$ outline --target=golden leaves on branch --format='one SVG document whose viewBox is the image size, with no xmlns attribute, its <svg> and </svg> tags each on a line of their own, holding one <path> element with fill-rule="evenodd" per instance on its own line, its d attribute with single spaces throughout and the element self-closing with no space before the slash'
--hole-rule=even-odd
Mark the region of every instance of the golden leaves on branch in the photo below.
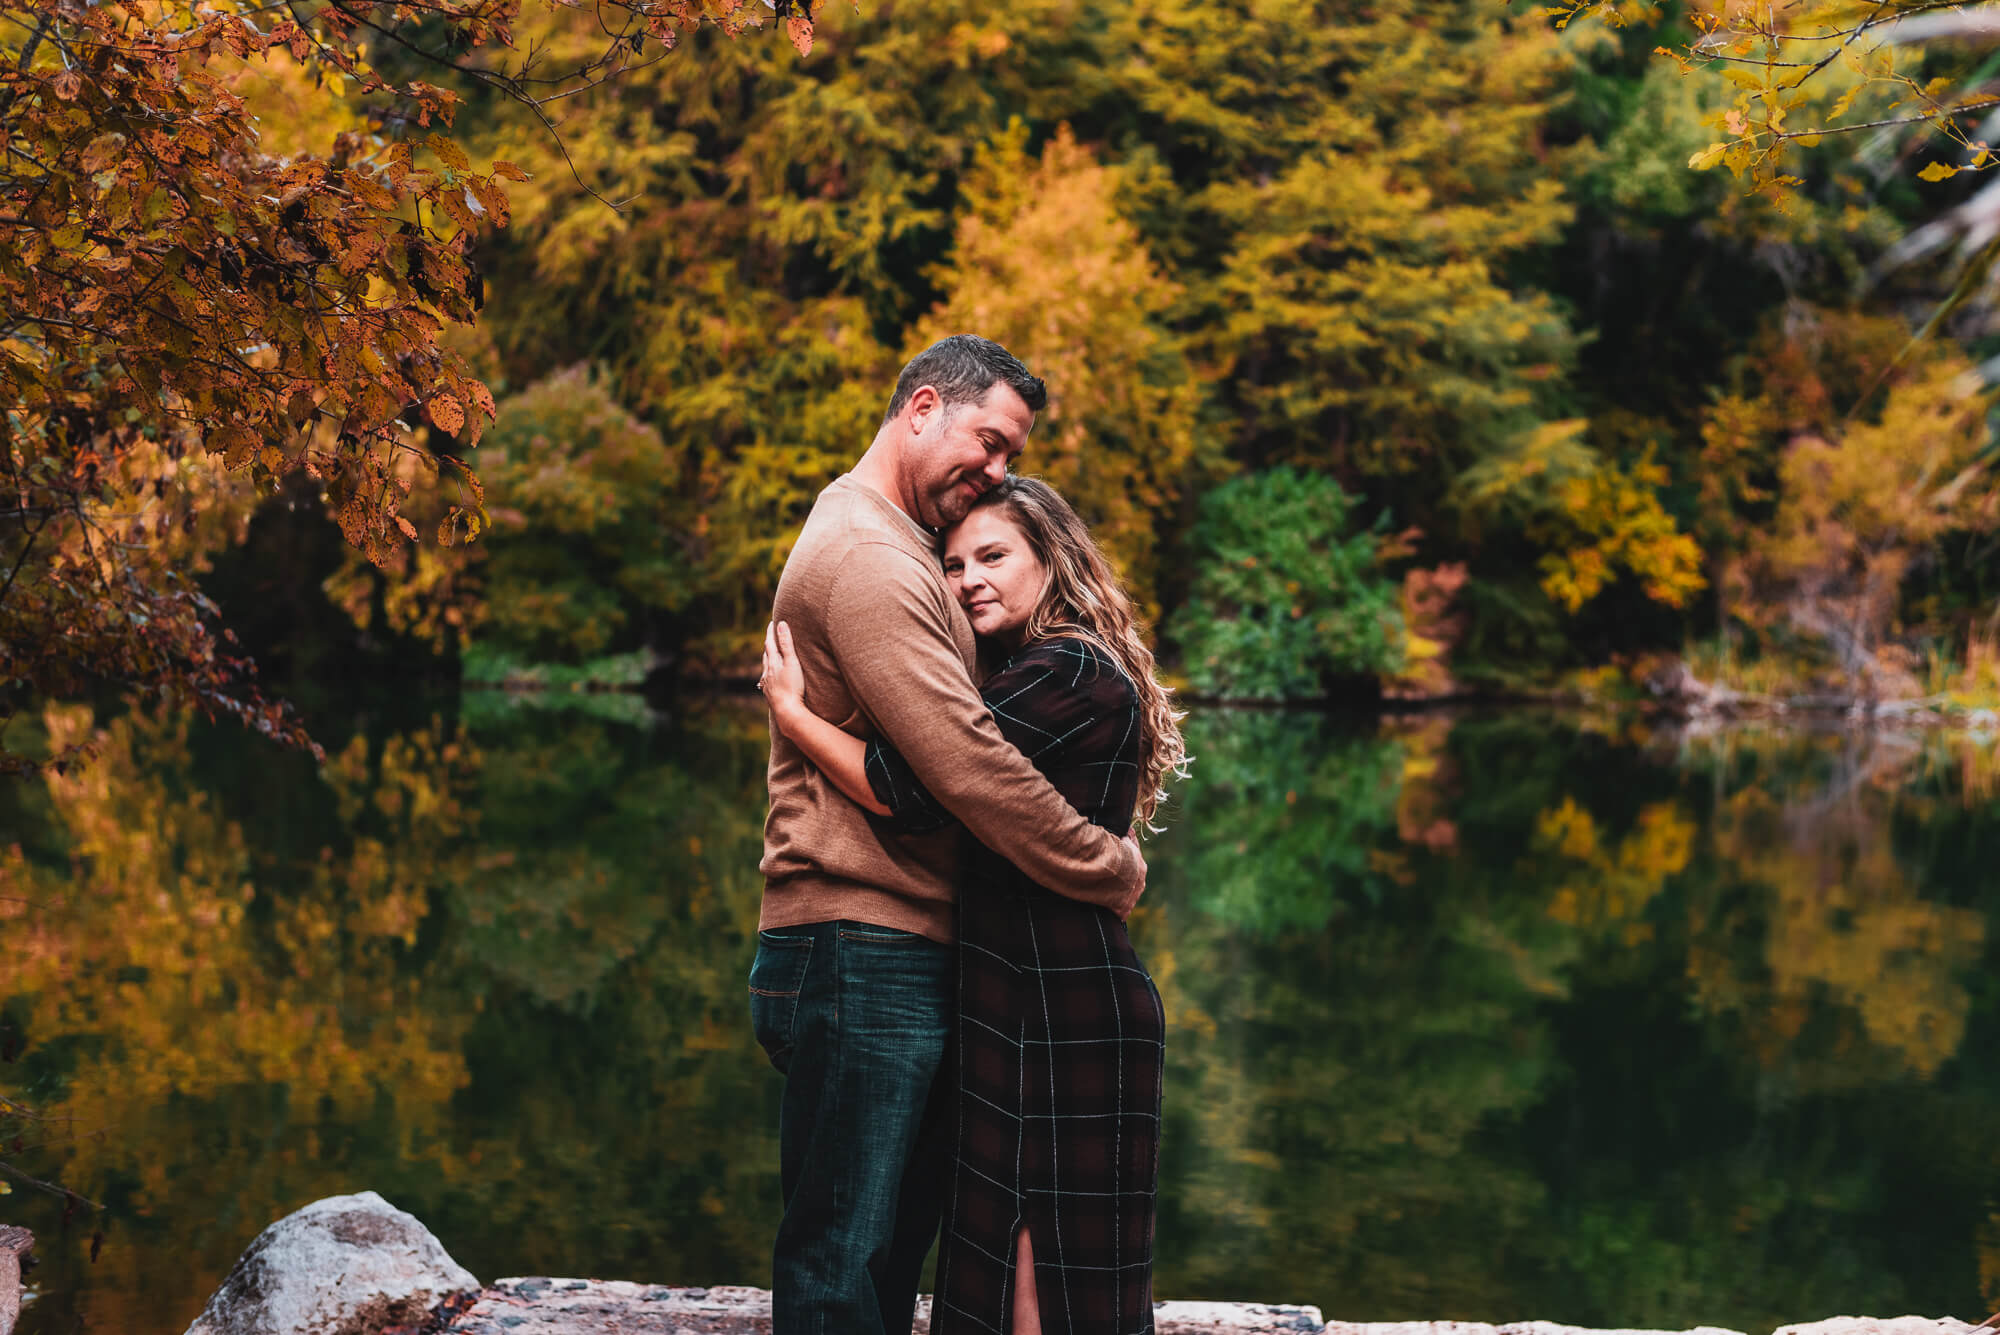
<svg viewBox="0 0 2000 1335">
<path fill-rule="evenodd" d="M 1901 127 L 1940 137 L 1958 149 L 1959 163 L 1932 161 L 1917 174 L 1928 183 L 1990 166 L 1989 146 L 1975 137 L 2000 98 L 1954 75 L 1920 76 L 1916 60 L 1898 64 L 1899 46 L 1942 38 L 1983 35 L 1985 18 L 1976 9 L 1941 15 L 1928 0 L 1894 0 L 1864 5 L 1848 0 L 1805 0 L 1797 5 L 1704 3 L 1689 9 L 1698 36 L 1683 48 L 1655 47 L 1655 54 L 1677 63 L 1683 76 L 1702 70 L 1735 90 L 1732 100 L 1709 118 L 1722 137 L 1688 157 L 1690 170 L 1728 169 L 1754 195 L 1782 212 L 1793 212 L 1803 180 L 1790 169 L 1797 152 L 1820 145 L 1826 137 L 1859 130 L 1888 131 Z M 1605 0 L 1566 0 L 1542 13 L 1555 17 L 1558 28 L 1590 14 L 1622 27 L 1625 7 Z"/>
<path fill-rule="evenodd" d="M 263 716 L 243 663 L 218 649 L 210 606 L 131 548 L 106 542 L 98 502 L 117 514 L 141 507 L 100 491 L 117 470 L 82 466 L 87 457 L 113 461 L 145 440 L 210 454 L 266 488 L 297 467 L 322 480 L 346 538 L 376 562 L 414 534 L 388 461 L 421 445 L 411 430 L 420 406 L 434 440 L 469 449 L 494 417 L 493 396 L 440 336 L 475 319 L 485 285 L 468 249 L 477 230 L 508 223 L 506 184 L 529 176 L 507 161 L 481 172 L 449 132 L 461 93 L 417 78 L 392 84 L 369 63 L 362 39 L 381 26 L 477 85 L 521 95 L 507 66 L 440 54 L 510 42 L 520 0 L 428 0 L 385 7 L 368 19 L 346 4 L 245 11 L 211 0 L 164 6 L 68 0 L 0 0 L 0 28 L 13 34 L 0 66 L 9 167 L 0 184 L 0 475 L 15 505 L 0 525 L 7 560 L 0 595 L 0 673 L 56 696 L 101 677 Z M 758 19 L 741 0 L 679 4 L 624 4 L 635 29 L 670 43 L 674 30 L 711 22 L 734 32 Z M 486 522 L 469 472 L 451 469 L 463 496 L 444 525 L 453 540 L 474 537 Z M 563 77 L 617 73 L 621 59 Z"/>
</svg>

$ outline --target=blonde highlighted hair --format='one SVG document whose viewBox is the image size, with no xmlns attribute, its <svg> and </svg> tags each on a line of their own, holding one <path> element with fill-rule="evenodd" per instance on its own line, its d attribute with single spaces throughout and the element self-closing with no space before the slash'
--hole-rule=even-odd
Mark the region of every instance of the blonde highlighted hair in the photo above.
<svg viewBox="0 0 2000 1335">
<path fill-rule="evenodd" d="M 975 502 L 974 508 L 996 508 L 1022 532 L 1045 571 L 1045 581 L 1035 609 L 1023 630 L 1027 643 L 1052 636 L 1088 639 L 1119 665 L 1136 689 L 1141 723 L 1140 785 L 1135 815 L 1138 828 L 1149 830 L 1169 777 L 1184 777 L 1189 762 L 1179 724 L 1186 712 L 1173 708 L 1172 692 L 1155 678 L 1154 661 L 1128 594 L 1075 511 L 1057 491 L 1038 478 L 1009 476 Z"/>
</svg>

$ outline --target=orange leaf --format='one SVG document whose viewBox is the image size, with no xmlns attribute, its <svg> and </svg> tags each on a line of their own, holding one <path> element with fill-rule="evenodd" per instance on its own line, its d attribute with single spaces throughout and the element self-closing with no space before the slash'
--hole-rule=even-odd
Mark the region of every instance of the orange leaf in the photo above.
<svg viewBox="0 0 2000 1335">
<path fill-rule="evenodd" d="M 445 166 L 454 171 L 462 172 L 469 169 L 469 161 L 463 150 L 451 139 L 438 133 L 434 133 L 426 137 L 426 144 Z"/>
<path fill-rule="evenodd" d="M 813 26 L 810 19 L 802 17 L 791 17 L 784 20 L 789 38 L 801 57 L 809 55 L 812 47 L 813 37 Z"/>
<path fill-rule="evenodd" d="M 395 195 L 365 171 L 356 170 L 348 173 L 345 183 L 358 201 L 371 208 L 381 212 L 393 212 L 397 203 Z"/>
<path fill-rule="evenodd" d="M 455 397 L 448 393 L 439 393 L 426 403 L 426 412 L 433 424 L 449 434 L 455 434 L 463 427 L 465 418 L 463 407 Z"/>
</svg>

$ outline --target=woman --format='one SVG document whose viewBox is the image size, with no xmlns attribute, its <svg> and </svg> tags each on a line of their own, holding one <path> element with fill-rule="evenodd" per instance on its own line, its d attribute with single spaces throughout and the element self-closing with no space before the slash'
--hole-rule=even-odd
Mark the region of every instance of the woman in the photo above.
<svg viewBox="0 0 2000 1335">
<path fill-rule="evenodd" d="M 956 1164 L 939 1257 L 931 1331 L 1124 1335 L 1152 1331 L 1151 1271 L 1164 1032 L 1159 996 L 1116 916 L 1034 885 L 999 853 L 972 846 L 959 895 L 960 993 Z M 981 692 L 1001 730 L 1088 819 L 1120 833 L 1152 817 L 1164 779 L 1186 765 L 1178 718 L 1135 624 L 1129 599 L 1078 517 L 1054 490 L 1036 479 L 1008 478 L 944 536 L 943 567 L 979 638 L 991 672 Z M 785 625 L 767 631 L 764 688 L 777 726 L 848 796 L 901 830 L 936 829 L 950 822 L 894 750 L 850 736 L 804 707 L 803 678 Z"/>
</svg>

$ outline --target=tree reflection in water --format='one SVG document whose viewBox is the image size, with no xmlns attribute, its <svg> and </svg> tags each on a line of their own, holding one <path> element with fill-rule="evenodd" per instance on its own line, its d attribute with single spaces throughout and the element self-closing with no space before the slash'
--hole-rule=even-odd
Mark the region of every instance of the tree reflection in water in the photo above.
<svg viewBox="0 0 2000 1335">
<path fill-rule="evenodd" d="M 2000 831 L 1992 746 L 1753 733 L 1650 738 L 1523 715 L 1345 727 L 1323 716 L 1212 712 L 1192 720 L 1195 776 L 1170 809 L 1133 935 L 1158 977 L 1172 1029 L 1157 1289 L 1163 1295 L 1312 1301 L 1345 1318 L 1540 1316 L 1590 1324 L 1758 1326 L 1845 1310 L 1957 1312 L 2000 1304 L 2000 1082 L 1987 1062 L 2000 998 L 1991 967 Z M 0 856 L 0 1002 L 28 1045 L 0 1087 L 72 1122 L 76 1137 L 16 1161 L 106 1202 L 110 1240 L 96 1265 L 37 1197 L 17 1192 L 3 1211 L 45 1233 L 48 1259 L 27 1330 L 177 1331 L 261 1225 L 317 1196 L 372 1187 L 425 1220 L 475 1273 L 587 1273 L 686 1283 L 760 1282 L 777 1209 L 775 1081 L 747 1033 L 741 986 L 756 927 L 763 749 L 762 717 L 727 705 L 658 729 L 578 714 L 528 713 L 370 724 L 313 773 L 222 732 L 149 715 L 48 714 L 58 739 L 98 734 L 97 762 L 7 799 L 17 841 Z"/>
</svg>

